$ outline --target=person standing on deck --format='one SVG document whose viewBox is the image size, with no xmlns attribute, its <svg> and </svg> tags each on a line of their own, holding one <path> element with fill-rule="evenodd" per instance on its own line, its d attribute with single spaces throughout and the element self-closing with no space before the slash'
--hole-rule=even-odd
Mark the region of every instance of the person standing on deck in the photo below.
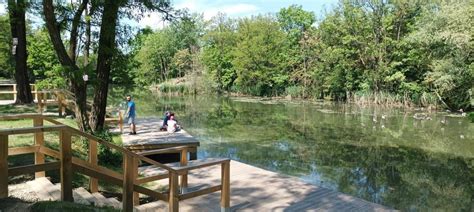
<svg viewBox="0 0 474 212">
<path fill-rule="evenodd" d="M 126 100 L 127 98 L 127 109 L 126 116 L 128 120 L 128 124 L 130 125 L 130 135 L 136 135 L 136 127 L 135 123 L 136 115 L 136 111 L 135 104 L 130 95 L 127 95 Z"/>
</svg>

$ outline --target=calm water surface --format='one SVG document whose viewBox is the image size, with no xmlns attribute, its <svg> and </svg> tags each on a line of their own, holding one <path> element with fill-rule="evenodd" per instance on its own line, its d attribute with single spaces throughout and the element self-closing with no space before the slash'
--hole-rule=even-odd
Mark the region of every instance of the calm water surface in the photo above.
<svg viewBox="0 0 474 212">
<path fill-rule="evenodd" d="M 452 117 L 445 113 L 428 113 L 424 111 L 405 111 L 401 109 L 366 107 L 362 108 L 354 105 L 340 105 L 324 103 L 287 103 L 238 98 L 194 97 L 160 97 L 143 92 L 135 97 L 139 117 L 160 116 L 166 110 L 172 110 L 187 131 L 201 141 L 198 157 L 227 157 L 269 170 L 298 177 L 312 184 L 329 188 L 401 210 L 422 211 L 435 209 L 453 211 L 474 211 L 474 125 L 464 118 Z M 425 113 L 429 120 L 418 120 L 413 117 L 417 113 Z"/>
</svg>

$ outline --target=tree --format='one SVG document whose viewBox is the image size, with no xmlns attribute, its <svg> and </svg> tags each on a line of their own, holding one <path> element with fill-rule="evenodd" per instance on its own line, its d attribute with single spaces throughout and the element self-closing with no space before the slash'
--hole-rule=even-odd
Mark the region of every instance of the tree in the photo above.
<svg viewBox="0 0 474 212">
<path fill-rule="evenodd" d="M 411 38 L 422 45 L 419 45 L 424 49 L 426 57 L 430 59 L 430 66 L 431 70 L 426 74 L 425 81 L 433 90 L 443 104 L 447 107 L 453 110 L 457 110 L 462 109 L 466 110 L 471 108 L 472 90 L 474 86 L 474 66 L 472 52 L 474 45 L 472 38 L 473 27 L 471 21 L 473 17 L 474 7 L 473 3 L 463 2 L 464 3 L 452 4 L 443 3 L 440 5 L 429 8 L 425 11 L 417 24 L 419 30 L 411 34 Z"/>
<path fill-rule="evenodd" d="M 225 91 L 230 91 L 233 86 L 235 81 L 237 78 L 237 74 L 232 62 L 234 58 L 233 50 L 237 42 L 236 32 L 236 24 L 234 20 L 228 19 L 225 15 L 220 13 L 211 20 L 211 24 L 203 38 L 204 43 L 203 56 L 203 63 L 206 65 L 209 76 L 214 83 L 213 87 L 219 94 Z"/>
<path fill-rule="evenodd" d="M 236 86 L 238 86 L 249 93 L 254 95 L 265 96 L 272 96 L 282 92 L 288 80 L 288 73 L 286 72 L 285 63 L 281 60 L 281 56 L 285 39 L 283 32 L 279 30 L 279 25 L 273 17 L 269 16 L 258 16 L 251 18 L 245 18 L 240 20 L 238 25 L 237 42 L 236 47 L 233 52 L 235 58 L 232 63 L 237 72 Z"/>
<path fill-rule="evenodd" d="M 52 0 L 43 0 L 43 10 L 46 26 L 54 48 L 60 62 L 67 77 L 71 92 L 73 92 L 75 96 L 75 114 L 79 129 L 83 131 L 89 131 L 90 129 L 89 121 L 87 111 L 87 106 L 86 83 L 82 79 L 82 72 L 76 64 L 75 59 L 70 57 L 67 52 L 61 37 L 61 33 L 56 20 L 54 8 Z M 71 32 L 70 40 L 76 38 L 77 40 L 77 35 L 73 35 L 74 31 L 78 32 L 74 28 Z M 80 22 L 80 17 L 75 16 L 73 22 Z M 88 0 L 83 0 L 81 4 L 87 4 Z M 80 26 L 76 23 L 71 25 L 75 27 Z M 78 10 L 84 9 L 86 7 L 80 6 Z M 75 41 L 70 41 L 74 46 Z"/>
<path fill-rule="evenodd" d="M 109 79 L 112 61 L 111 60 L 115 53 L 115 39 L 117 19 L 118 12 L 120 7 L 124 2 L 115 0 L 113 1 L 106 1 L 104 5 L 104 10 L 102 16 L 102 22 L 100 32 L 98 55 L 97 74 L 97 82 L 95 88 L 94 98 L 90 120 L 90 123 L 93 131 L 103 130 L 105 119 L 108 89 Z"/>
<path fill-rule="evenodd" d="M 302 6 L 292 5 L 290 7 L 281 9 L 277 14 L 277 18 L 283 31 L 285 32 L 288 39 L 286 43 L 286 54 L 282 55 L 285 59 L 291 72 L 291 80 L 295 83 L 299 83 L 303 84 L 302 97 L 306 97 L 306 92 L 307 84 L 310 79 L 308 63 L 309 58 L 308 51 L 309 47 L 308 44 L 308 40 L 311 34 L 312 26 L 315 22 L 315 16 L 313 12 L 303 10 Z"/>
<path fill-rule="evenodd" d="M 27 104 L 33 102 L 33 98 L 31 93 L 30 82 L 28 74 L 27 65 L 27 54 L 26 31 L 26 27 L 25 14 L 27 3 L 23 0 L 8 0 L 8 6 L 10 25 L 11 32 L 13 40 L 18 42 L 13 47 L 12 52 L 15 56 L 15 78 L 17 85 L 17 97 L 16 104 Z"/>
</svg>

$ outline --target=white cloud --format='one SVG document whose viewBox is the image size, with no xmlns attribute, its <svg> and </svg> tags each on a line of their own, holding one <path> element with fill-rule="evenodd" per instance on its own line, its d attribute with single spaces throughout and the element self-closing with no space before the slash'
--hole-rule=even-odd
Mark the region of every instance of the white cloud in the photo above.
<svg viewBox="0 0 474 212">
<path fill-rule="evenodd" d="M 234 5 L 225 5 L 217 7 L 212 7 L 208 9 L 203 11 L 205 19 L 209 19 L 218 14 L 219 12 L 224 13 L 230 16 L 230 17 L 235 16 L 246 15 L 250 13 L 254 13 L 258 11 L 258 7 L 254 5 L 248 4 L 236 4 Z"/>
<path fill-rule="evenodd" d="M 6 4 L 2 3 L 0 3 L 0 15 L 6 14 Z"/>
<path fill-rule="evenodd" d="M 174 6 L 178 9 L 182 9 L 187 8 L 190 12 L 203 13 L 205 19 L 209 19 L 218 14 L 219 12 L 224 13 L 231 17 L 234 16 L 238 16 L 247 15 L 251 13 L 255 13 L 259 11 L 258 7 L 252 4 L 241 3 L 231 4 L 214 4 L 207 2 L 204 0 L 185 0 Z"/>
<path fill-rule="evenodd" d="M 147 26 L 152 28 L 153 29 L 159 29 L 163 28 L 163 23 L 161 14 L 157 12 L 148 12 L 144 14 L 144 16 L 138 23 L 141 28 L 145 28 Z"/>
</svg>

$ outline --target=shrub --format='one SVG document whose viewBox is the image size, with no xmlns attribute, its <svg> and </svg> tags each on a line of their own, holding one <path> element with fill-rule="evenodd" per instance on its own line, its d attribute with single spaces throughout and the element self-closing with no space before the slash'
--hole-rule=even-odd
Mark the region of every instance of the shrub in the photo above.
<svg viewBox="0 0 474 212">
<path fill-rule="evenodd" d="M 114 150 L 104 145 L 99 144 L 98 147 L 98 157 L 99 161 L 104 162 L 106 166 L 107 165 L 114 166 L 114 167 L 121 166 L 123 159 L 121 153 Z M 104 131 L 95 132 L 94 135 L 99 138 L 105 141 L 109 142 L 114 143 L 112 136 L 112 134 L 107 130 L 102 130 Z"/>
</svg>

